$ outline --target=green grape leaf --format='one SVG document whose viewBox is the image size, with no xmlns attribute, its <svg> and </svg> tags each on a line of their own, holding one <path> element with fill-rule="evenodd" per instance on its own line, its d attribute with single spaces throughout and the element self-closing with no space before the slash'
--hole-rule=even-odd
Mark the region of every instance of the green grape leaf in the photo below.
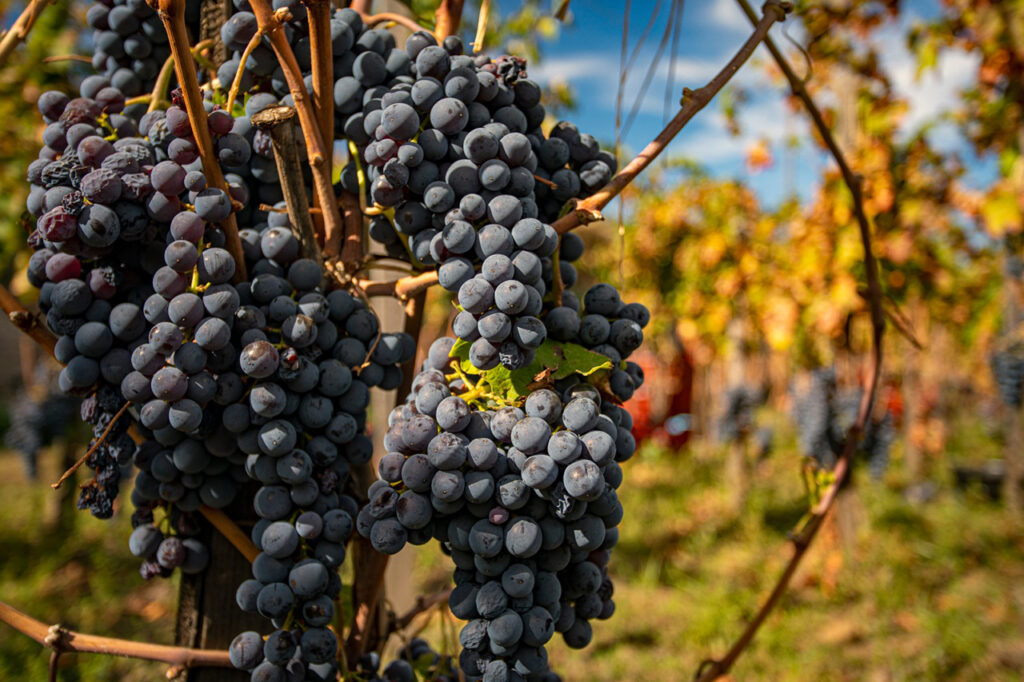
<svg viewBox="0 0 1024 682">
<path fill-rule="evenodd" d="M 575 373 L 585 376 L 589 376 L 600 370 L 612 368 L 612 362 L 608 357 L 589 350 L 577 344 L 556 342 L 548 340 L 538 348 L 535 354 L 534 365 L 552 370 L 552 378 L 556 380 L 565 378 Z"/>
<path fill-rule="evenodd" d="M 459 366 L 462 371 L 475 374 L 479 372 L 469 362 L 469 352 L 471 343 L 461 339 L 457 339 L 449 353 L 449 357 L 458 361 Z"/>
<path fill-rule="evenodd" d="M 531 364 L 520 369 L 512 370 L 500 366 L 482 372 L 473 366 L 469 359 L 470 343 L 459 340 L 452 346 L 449 356 L 457 360 L 460 369 L 468 375 L 476 377 L 475 381 L 485 383 L 489 393 L 509 402 L 518 402 L 534 390 L 551 385 L 555 381 L 568 377 L 575 373 L 588 377 L 600 371 L 612 369 L 612 363 L 607 357 L 576 344 L 548 340 L 537 349 Z"/>
</svg>

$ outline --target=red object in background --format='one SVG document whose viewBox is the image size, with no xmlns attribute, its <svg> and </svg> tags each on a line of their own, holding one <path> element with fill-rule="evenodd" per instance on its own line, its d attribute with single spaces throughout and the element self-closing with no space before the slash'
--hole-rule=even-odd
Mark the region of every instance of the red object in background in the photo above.
<svg viewBox="0 0 1024 682">
<path fill-rule="evenodd" d="M 674 417 L 688 419 L 691 412 L 692 400 L 693 366 L 684 350 L 674 357 L 667 368 L 654 353 L 639 353 L 632 358 L 642 367 L 646 381 L 627 404 L 634 421 L 633 434 L 638 443 L 656 434 L 666 439 L 669 446 L 675 448 L 682 447 L 690 438 L 690 428 L 674 433 L 666 433 L 665 420 Z"/>
<path fill-rule="evenodd" d="M 901 424 L 904 411 L 904 404 L 900 389 L 895 381 L 891 380 L 886 383 L 882 393 L 881 402 L 885 407 L 888 412 L 892 414 L 896 424 Z"/>
<path fill-rule="evenodd" d="M 693 366 L 689 354 L 682 348 L 669 367 L 671 381 L 675 389 L 669 402 L 667 414 L 668 418 L 679 415 L 692 415 Z M 692 432 L 692 428 L 688 428 L 681 433 L 669 435 L 669 445 L 673 448 L 679 448 L 685 445 L 689 440 Z M 692 416 L 689 423 L 692 427 Z"/>
</svg>

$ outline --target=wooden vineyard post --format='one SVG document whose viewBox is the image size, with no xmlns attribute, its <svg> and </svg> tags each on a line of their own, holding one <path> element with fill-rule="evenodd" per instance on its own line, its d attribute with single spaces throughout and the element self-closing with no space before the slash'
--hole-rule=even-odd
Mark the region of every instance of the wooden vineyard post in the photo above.
<svg viewBox="0 0 1024 682">
<path fill-rule="evenodd" d="M 237 634 L 249 629 L 266 635 L 267 621 L 259 614 L 243 612 L 235 603 L 235 593 L 241 583 L 252 576 L 250 562 L 223 535 L 204 523 L 206 529 L 200 539 L 209 548 L 210 558 L 209 569 L 194 575 L 181 574 L 175 642 L 179 646 L 206 649 L 225 650 Z M 188 682 L 248 682 L 251 674 L 242 670 L 197 667 L 189 669 L 184 679 Z M 239 512 L 251 517 L 251 510 L 238 508 L 226 510 L 236 518 Z M 251 526 L 243 525 L 242 529 L 247 533 Z"/>
</svg>

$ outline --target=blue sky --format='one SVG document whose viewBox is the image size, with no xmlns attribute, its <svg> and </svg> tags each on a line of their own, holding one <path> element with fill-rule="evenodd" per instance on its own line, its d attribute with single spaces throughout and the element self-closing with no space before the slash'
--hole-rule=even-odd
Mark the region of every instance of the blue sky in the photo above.
<svg viewBox="0 0 1024 682">
<path fill-rule="evenodd" d="M 696 159 L 717 175 L 742 178 L 750 183 L 765 203 L 772 205 L 794 191 L 803 197 L 809 196 L 829 159 L 809 143 L 807 118 L 802 112 L 790 113 L 784 105 L 782 86 L 769 82 L 757 63 L 772 59 L 766 49 L 760 47 L 745 68 L 733 79 L 752 97 L 741 108 L 742 137 L 732 137 L 726 130 L 719 100 L 715 100 L 685 128 L 668 151 L 672 155 Z M 578 94 L 578 109 L 566 116 L 603 141 L 615 140 L 614 122 L 624 2 L 572 1 L 573 22 L 563 27 L 557 39 L 542 43 L 543 61 L 530 69 L 530 76 L 542 82 L 567 81 Z M 937 69 L 917 79 L 914 59 L 904 47 L 903 33 L 912 21 L 930 18 L 937 12 L 937 0 L 910 2 L 900 25 L 887 30 L 883 58 L 898 88 L 910 101 L 910 110 L 902 126 L 906 134 L 955 105 L 957 91 L 969 83 L 977 67 L 973 57 L 957 52 L 944 54 Z M 698 87 L 706 83 L 732 56 L 751 33 L 751 25 L 733 0 L 689 1 L 684 8 L 673 99 L 676 103 L 683 86 Z M 628 150 L 639 150 L 663 127 L 665 90 L 668 81 L 670 48 L 666 48 L 636 119 L 624 140 Z M 623 110 L 627 113 L 636 101 L 644 75 L 655 58 L 671 2 L 663 0 L 658 18 L 628 78 Z M 933 142 L 968 156 L 971 184 L 985 184 L 992 176 L 992 163 L 971 159 L 953 127 L 941 126 L 931 133 Z M 749 145 L 762 137 L 770 140 L 775 163 L 766 170 L 751 174 L 744 162 Z M 636 44 L 656 4 L 656 0 L 632 2 L 630 51 Z M 771 30 L 778 45 L 789 46 L 781 25 Z M 783 141 L 794 134 L 803 141 L 796 149 L 786 149 Z M 787 30 L 799 41 L 798 23 L 790 20 Z M 516 4 L 506 0 L 501 5 L 506 12 Z"/>
</svg>

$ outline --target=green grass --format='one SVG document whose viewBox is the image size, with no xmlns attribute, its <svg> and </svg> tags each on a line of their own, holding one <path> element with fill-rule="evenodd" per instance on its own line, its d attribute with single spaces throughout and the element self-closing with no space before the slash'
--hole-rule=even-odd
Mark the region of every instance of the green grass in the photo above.
<svg viewBox="0 0 1024 682">
<path fill-rule="evenodd" d="M 839 514 L 823 528 L 788 592 L 731 674 L 735 680 L 965 681 L 1020 680 L 1024 671 L 1024 538 L 1020 524 L 978 493 L 952 491 L 948 475 L 935 466 L 939 495 L 925 506 L 905 501 L 898 460 L 884 482 L 873 482 L 859 471 L 850 490 L 841 498 Z M 785 537 L 807 507 L 791 436 L 783 432 L 777 451 L 752 470 L 750 492 L 739 508 L 723 485 L 722 452 L 702 444 L 681 455 L 646 446 L 625 468 L 626 482 L 620 492 L 627 512 L 613 559 L 617 612 L 610 621 L 595 623 L 595 642 L 584 652 L 571 651 L 557 641 L 550 646 L 552 663 L 567 681 L 690 680 L 702 659 L 723 653 L 766 595 L 789 555 Z M 0 598 L 50 623 L 59 622 L 92 633 L 169 643 L 173 636 L 174 581 L 143 582 L 126 547 L 127 517 L 104 523 L 76 512 L 73 532 L 56 530 L 51 520 L 54 494 L 45 483 L 25 484 L 16 457 L 1 454 L 0 469 Z M 162 680 L 166 666 L 90 655 L 67 657 L 60 680 Z M 45 680 L 47 652 L 24 636 L 0 624 L 0 679 Z M 998 445 L 977 425 L 952 425 L 948 460 L 981 460 L 998 453 Z M 433 549 L 419 549 L 415 575 L 426 594 L 446 581 L 446 560 Z M 438 617 L 426 629 L 440 649 Z M 48 462 L 42 480 L 51 481 L 57 464 Z"/>
<path fill-rule="evenodd" d="M 60 624 L 86 633 L 173 644 L 173 612 L 177 581 L 144 581 L 138 574 L 139 560 L 129 554 L 126 539 L 131 530 L 127 514 L 119 513 L 111 521 L 100 521 L 67 505 L 58 515 L 57 495 L 47 483 L 59 476 L 56 458 L 45 457 L 42 463 L 40 482 L 26 483 L 18 457 L 7 452 L 0 453 L 0 599 L 47 624 Z M 61 682 L 112 680 L 128 682 L 165 679 L 166 665 L 100 655 L 84 654 L 61 656 Z M 0 680 L 47 680 L 48 651 L 25 636 L 0 623 Z"/>
</svg>

